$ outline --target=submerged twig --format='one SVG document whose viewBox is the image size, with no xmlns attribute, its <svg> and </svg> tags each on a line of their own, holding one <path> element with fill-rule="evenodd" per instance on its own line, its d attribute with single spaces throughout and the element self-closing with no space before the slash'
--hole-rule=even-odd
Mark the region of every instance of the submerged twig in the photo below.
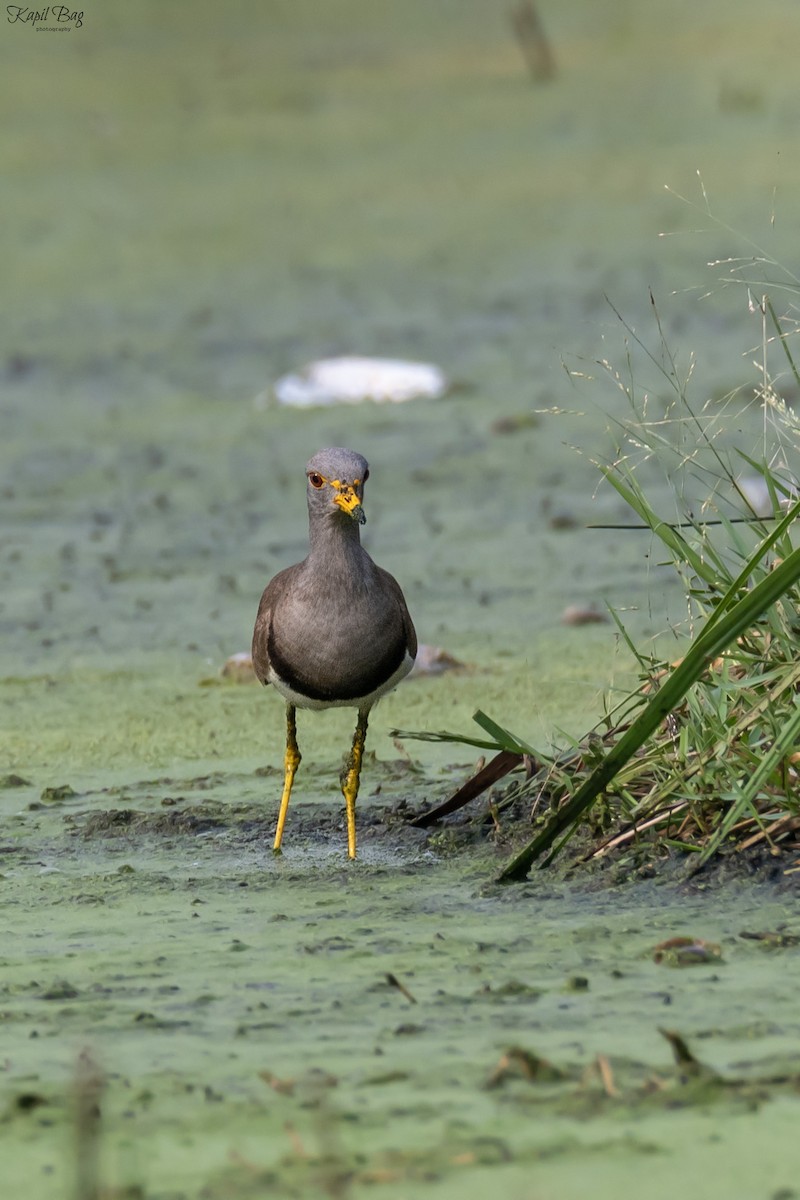
<svg viewBox="0 0 800 1200">
<path fill-rule="evenodd" d="M 610 1098 L 618 1098 L 620 1093 L 615 1084 L 613 1071 L 611 1065 L 607 1056 L 603 1054 L 598 1054 L 595 1061 L 597 1071 L 600 1077 L 606 1095 Z"/>
<path fill-rule="evenodd" d="M 537 9 L 532 0 L 521 0 L 509 14 L 512 24 L 530 73 L 535 82 L 545 82 L 551 80 L 556 74 L 555 58 Z"/>
<path fill-rule="evenodd" d="M 79 1054 L 76 1066 L 74 1089 L 75 1102 L 76 1200 L 100 1200 L 101 1193 L 98 1168 L 100 1136 L 101 1110 L 100 1102 L 105 1089 L 105 1079 L 90 1050 L 85 1048 Z"/>
<path fill-rule="evenodd" d="M 387 983 L 396 989 L 412 1004 L 416 1004 L 417 1000 L 407 987 L 392 973 L 386 973 L 386 979 Z"/>
</svg>

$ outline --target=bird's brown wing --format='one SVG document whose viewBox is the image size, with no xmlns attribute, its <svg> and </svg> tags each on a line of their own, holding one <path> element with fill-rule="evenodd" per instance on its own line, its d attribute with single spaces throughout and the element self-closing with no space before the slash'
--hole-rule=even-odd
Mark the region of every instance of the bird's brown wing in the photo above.
<svg viewBox="0 0 800 1200">
<path fill-rule="evenodd" d="M 291 576 L 297 567 L 289 567 L 277 574 L 266 587 L 261 597 L 254 627 L 251 655 L 255 674 L 262 684 L 268 684 L 270 661 L 268 649 L 269 644 L 273 610 L 280 601 L 291 582 Z"/>
<path fill-rule="evenodd" d="M 414 625 L 406 604 L 402 589 L 393 576 L 378 566 L 377 571 L 387 592 L 393 596 L 397 603 L 401 613 L 407 649 L 410 656 L 415 659 L 417 652 L 417 637 Z"/>
</svg>

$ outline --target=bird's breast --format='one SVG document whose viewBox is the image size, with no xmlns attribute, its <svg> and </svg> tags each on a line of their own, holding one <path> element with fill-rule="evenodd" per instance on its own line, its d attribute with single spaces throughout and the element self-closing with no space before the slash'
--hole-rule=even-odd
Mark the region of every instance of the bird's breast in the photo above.
<svg viewBox="0 0 800 1200">
<path fill-rule="evenodd" d="M 404 664 L 408 649 L 401 612 L 393 598 L 345 586 L 327 588 L 323 603 L 318 595 L 308 597 L 295 593 L 292 602 L 274 612 L 268 640 L 268 652 L 274 683 L 279 690 L 290 689 L 292 693 L 321 704 L 353 703 L 383 689 Z"/>
</svg>

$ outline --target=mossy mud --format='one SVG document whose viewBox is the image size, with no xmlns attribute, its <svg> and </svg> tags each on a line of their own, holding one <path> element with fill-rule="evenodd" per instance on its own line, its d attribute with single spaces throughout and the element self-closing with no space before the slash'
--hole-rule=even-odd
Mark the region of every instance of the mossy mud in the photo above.
<svg viewBox="0 0 800 1200">
<path fill-rule="evenodd" d="M 488 884 L 498 858 L 489 848 L 446 859 L 399 819 L 417 784 L 404 763 L 379 770 L 381 789 L 362 806 L 360 859 L 346 862 L 343 823 L 298 803 L 283 856 L 273 858 L 263 794 L 278 782 L 263 774 L 160 778 L 86 794 L 38 794 L 24 784 L 4 791 L 2 878 L 6 932 L 2 951 L 3 1159 L 7 1194 L 70 1196 L 79 1152 L 89 1152 L 75 1125 L 79 1054 L 91 1054 L 101 1115 L 95 1133 L 99 1176 L 111 1195 L 218 1197 L 276 1195 L 403 1195 L 424 1184 L 426 1194 L 481 1196 L 500 1179 L 511 1194 L 581 1195 L 590 1171 L 596 1195 L 619 1194 L 648 1173 L 648 1195 L 670 1197 L 681 1178 L 701 1178 L 703 1196 L 790 1194 L 794 1178 L 787 1158 L 800 1084 L 800 1026 L 794 1001 L 800 981 L 797 911 L 790 897 L 761 888 L 684 892 L 659 884 L 595 888 L 539 876 L 526 885 L 500 889 Z M 682 970 L 656 960 L 655 945 L 681 933 L 716 943 L 722 956 Z M 697 1063 L 676 1062 L 661 1029 L 684 1035 Z M 767 930 L 781 935 L 765 942 L 740 936 Z"/>
<path fill-rule="evenodd" d="M 566 605 L 615 606 L 640 645 L 684 615 L 680 590 L 643 535 L 586 529 L 586 524 L 627 519 L 590 460 L 614 454 L 620 397 L 563 370 L 598 375 L 597 358 L 625 363 L 626 347 L 604 293 L 646 333 L 652 286 L 665 330 L 689 359 L 700 401 L 750 383 L 749 350 L 760 337 L 736 292 L 696 305 L 684 289 L 710 285 L 704 262 L 742 252 L 740 241 L 663 190 L 692 191 L 698 166 L 720 215 L 794 262 L 779 203 L 800 187 L 797 156 L 781 152 L 799 119 L 795 72 L 783 49 L 800 30 L 795 4 L 670 7 L 585 2 L 544 13 L 559 71 L 546 88 L 531 84 L 502 3 L 199 3 L 188 8 L 147 3 L 86 7 L 82 28 L 59 34 L 3 23 L 0 144 L 4 164 L 0 603 L 0 881 L 0 1192 L 56 1200 L 96 1194 L 165 1200 L 279 1196 L 585 1196 L 789 1197 L 794 1189 L 800 1043 L 796 906 L 790 892 L 752 883 L 690 892 L 657 880 L 621 888 L 548 874 L 500 891 L 490 882 L 506 850 L 489 839 L 410 830 L 405 813 L 441 799 L 470 771 L 466 753 L 430 743 L 392 747 L 390 729 L 467 729 L 476 706 L 538 745 L 582 735 L 634 673 L 609 624 L 562 625 Z M 323 444 L 351 444 L 370 459 L 366 544 L 402 582 L 421 637 L 468 664 L 463 672 L 407 681 L 373 713 L 359 809 L 360 859 L 348 864 L 337 776 L 352 733 L 352 713 L 300 714 L 302 763 L 280 860 L 269 853 L 280 785 L 284 707 L 268 689 L 219 681 L 223 659 L 247 647 L 259 593 L 271 575 L 305 553 L 304 463 Z M 441 402 L 298 412 L 275 408 L 268 387 L 284 371 L 335 352 L 409 356 L 439 362 L 457 386 Z M 678 970 L 652 960 L 655 944 L 681 934 L 721 945 L 722 960 Z M 678 1066 L 659 1027 L 681 1034 L 704 1068 Z M 743 409 L 735 431 L 757 453 L 760 422 Z M 642 384 L 659 406 L 666 388 L 656 369 Z M 705 241 L 657 236 L 712 225 Z M 781 934 L 762 944 L 741 931 Z"/>
</svg>

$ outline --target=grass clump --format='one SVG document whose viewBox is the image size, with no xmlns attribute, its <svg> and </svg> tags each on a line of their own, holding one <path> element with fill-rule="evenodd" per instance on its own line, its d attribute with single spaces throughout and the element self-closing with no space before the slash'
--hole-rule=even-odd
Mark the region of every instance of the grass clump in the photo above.
<svg viewBox="0 0 800 1200">
<path fill-rule="evenodd" d="M 794 464 L 800 441 L 800 424 L 780 392 L 800 382 L 789 340 L 798 327 L 794 304 L 800 281 L 784 272 L 776 284 L 789 296 L 789 307 L 779 316 L 763 277 L 777 264 L 760 253 L 726 261 L 725 281 L 748 286 L 750 309 L 762 316 L 758 385 L 696 406 L 691 395 L 694 361 L 683 371 L 669 345 L 651 296 L 657 338 L 653 349 L 617 314 L 625 330 L 625 361 L 622 370 L 603 360 L 601 369 L 625 400 L 625 414 L 614 419 L 617 452 L 597 468 L 635 514 L 637 526 L 651 531 L 684 584 L 689 644 L 683 658 L 670 662 L 637 649 L 616 614 L 617 627 L 639 663 L 641 685 L 614 706 L 599 725 L 566 753 L 530 755 L 531 747 L 480 713 L 475 716 L 491 739 L 474 741 L 515 762 L 527 756 L 530 778 L 522 787 L 528 797 L 536 832 L 500 873 L 503 881 L 523 879 L 536 861 L 547 866 L 580 825 L 592 839 L 583 859 L 644 841 L 658 854 L 686 853 L 695 872 L 718 853 L 765 847 L 775 855 L 800 850 L 800 662 L 798 654 L 800 551 L 794 544 L 794 529 L 800 510 Z M 761 416 L 756 445 L 742 444 L 741 419 L 746 409 Z M 641 361 L 657 379 L 653 391 L 639 384 Z M 657 506 L 649 497 L 658 489 L 658 470 L 669 499 Z M 783 375 L 771 374 L 770 358 L 779 349 Z M 762 271 L 758 300 L 751 273 Z M 800 859 L 787 870 L 800 870 Z"/>
</svg>

